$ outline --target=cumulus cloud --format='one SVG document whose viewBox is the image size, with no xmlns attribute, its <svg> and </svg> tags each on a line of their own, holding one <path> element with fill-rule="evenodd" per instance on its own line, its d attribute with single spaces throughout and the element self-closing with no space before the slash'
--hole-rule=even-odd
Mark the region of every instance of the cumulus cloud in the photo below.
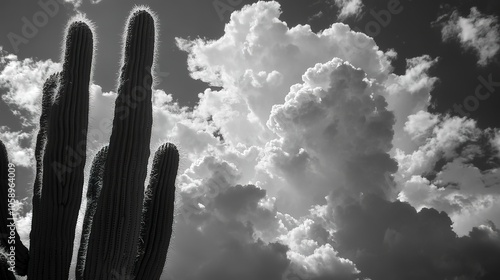
<svg viewBox="0 0 500 280">
<path fill-rule="evenodd" d="M 471 228 L 482 225 L 489 220 L 499 223 L 498 214 L 500 214 L 500 178 L 498 174 L 498 169 L 491 170 L 487 172 L 482 172 L 475 167 L 470 165 L 464 164 L 457 160 L 445 166 L 445 167 L 437 176 L 436 180 L 432 182 L 425 178 L 420 176 L 415 176 L 406 182 L 399 198 L 403 201 L 407 201 L 419 210 L 425 207 L 447 212 L 453 222 L 453 228 L 455 232 L 461 236 L 467 235 Z"/>
<path fill-rule="evenodd" d="M 446 22 L 443 24 L 442 31 L 442 37 L 444 41 L 455 39 L 459 40 L 463 48 L 475 51 L 479 59 L 477 64 L 484 66 L 493 61 L 500 49 L 500 27 L 498 17 L 491 15 L 482 14 L 476 7 L 472 7 L 470 13 L 466 18 L 459 15 L 458 11 L 453 11 Z"/>
<path fill-rule="evenodd" d="M 392 173 L 396 171 L 396 163 L 387 155 L 392 147 L 391 143 L 393 134 L 394 115 L 386 110 L 387 104 L 383 96 L 378 95 L 376 87 L 367 78 L 364 72 L 337 58 L 325 64 L 316 64 L 314 68 L 309 68 L 303 76 L 304 83 L 292 86 L 290 93 L 286 96 L 284 105 L 274 105 L 268 122 L 269 127 L 283 139 L 280 149 L 284 152 L 279 160 L 286 160 L 286 155 L 294 155 L 302 150 L 310 159 L 304 163 L 321 174 L 330 174 L 324 179 L 325 188 L 330 191 L 334 188 L 343 189 L 343 193 L 351 192 L 355 196 L 362 192 L 384 195 L 389 192 L 386 188 L 385 172 Z M 321 183 L 313 178 L 317 175 L 307 175 L 307 168 L 304 173 L 299 175 L 306 179 L 302 182 Z M 311 192 L 313 187 L 309 187 L 303 191 Z M 373 162 L 379 163 L 375 169 Z"/>
<path fill-rule="evenodd" d="M 207 157 L 190 168 L 180 180 L 188 180 L 186 175 L 194 171 L 198 175 L 203 174 L 199 180 L 191 180 L 191 184 L 179 184 L 187 189 L 181 193 L 179 215 L 176 221 L 171 253 L 172 259 L 167 263 L 165 276 L 174 279 L 280 279 L 287 269 L 290 261 L 287 256 L 288 247 L 282 243 L 262 241 L 270 238 L 269 234 L 276 235 L 279 229 L 276 217 L 276 211 L 272 201 L 266 202 L 266 191 L 253 185 L 233 185 L 238 177 L 237 171 L 228 163 L 211 157 Z"/>
<path fill-rule="evenodd" d="M 60 71 L 61 65 L 50 60 L 46 60 L 36 61 L 31 58 L 26 58 L 20 61 L 17 56 L 6 52 L 0 49 L 0 54 L 1 58 L 0 63 L 1 70 L 0 75 L 0 88 L 6 89 L 6 93 L 2 95 L 2 100 L 11 107 L 15 115 L 17 115 L 21 118 L 23 125 L 28 126 L 35 124 L 29 121 L 35 120 L 40 111 L 41 97 L 41 90 L 44 82 L 50 74 Z"/>
<path fill-rule="evenodd" d="M 31 143 L 32 135 L 28 133 L 17 131 L 19 132 L 11 132 L 8 127 L 4 126 L 0 126 L 0 139 L 5 145 L 9 154 L 9 160 L 16 165 L 21 166 L 28 167 L 32 166 L 34 157 L 34 151 L 31 147 Z"/>
<path fill-rule="evenodd" d="M 273 105 L 282 103 L 292 85 L 301 81 L 301 77 L 307 69 L 318 63 L 325 63 L 335 57 L 348 61 L 355 67 L 361 67 L 367 74 L 369 78 L 382 79 L 391 71 L 390 57 L 380 50 L 372 39 L 361 33 L 354 32 L 346 25 L 337 23 L 319 33 L 314 33 L 308 25 L 300 25 L 290 28 L 283 21 L 279 20 L 280 8 L 278 2 L 267 2 L 245 7 L 225 26 L 225 34 L 217 40 L 207 41 L 200 39 L 189 41 L 177 37 L 177 43 L 180 48 L 188 52 L 188 67 L 193 78 L 201 80 L 215 86 L 221 86 L 225 89 L 218 91 L 207 90 L 201 95 L 198 110 L 221 125 L 221 133 L 231 130 L 226 140 L 233 143 L 254 144 L 263 144 L 272 139 L 266 130 L 266 123 Z"/>
<path fill-rule="evenodd" d="M 355 16 L 359 14 L 362 10 L 363 6 L 363 4 L 361 0 L 335 0 L 335 4 L 340 10 L 338 14 L 339 19 L 342 20 L 347 18 L 351 16 Z"/>
<path fill-rule="evenodd" d="M 455 151 L 482 133 L 471 120 L 437 116 L 427 113 L 431 92 L 438 79 L 429 76 L 427 71 L 439 61 L 426 55 L 408 60 L 405 75 L 393 75 L 390 60 L 395 54 L 379 52 L 371 39 L 340 24 L 335 24 L 316 35 L 306 26 L 289 27 L 278 19 L 280 6 L 272 2 L 260 2 L 235 13 L 225 30 L 225 35 L 215 41 L 177 39 L 180 48 L 188 52 L 188 66 L 192 76 L 222 89 L 205 91 L 193 113 L 211 120 L 214 126 L 219 128 L 224 140 L 224 150 L 214 149 L 215 157 L 224 158 L 235 172 L 230 178 L 237 178 L 234 183 L 252 183 L 266 190 L 268 196 L 275 197 L 277 226 L 272 227 L 278 241 L 288 246 L 289 274 L 312 279 L 369 277 L 385 279 L 402 279 L 414 272 L 425 279 L 438 279 L 443 275 L 466 277 L 492 269 L 491 263 L 474 264 L 462 271 L 459 266 L 438 263 L 447 256 L 465 264 L 473 260 L 462 260 L 452 248 L 420 254 L 418 244 L 422 229 L 435 218 L 442 225 L 432 232 L 443 232 L 451 247 L 460 245 L 448 214 L 416 206 L 420 212 L 408 204 L 387 201 L 382 198 L 391 198 L 412 175 L 433 172 L 436 164 L 445 156 L 450 162 L 464 153 Z M 355 205 L 364 208 L 363 196 L 371 197 L 393 210 L 377 214 L 377 222 L 387 219 L 388 225 L 381 225 L 381 238 L 363 242 L 361 237 L 352 243 L 347 237 L 363 233 L 369 234 L 375 225 L 358 216 L 345 217 L 336 213 Z M 407 211 L 410 218 L 403 234 L 393 225 L 404 219 L 393 219 L 389 212 Z M 256 168 L 237 170 L 242 166 L 250 166 L 249 161 L 234 160 L 242 155 L 229 148 L 244 151 L 253 147 L 256 157 L 250 157 Z M 206 184 L 202 178 L 193 177 L 185 191 L 204 194 L 198 189 Z M 418 271 L 419 262 L 411 263 L 412 258 L 433 263 L 428 270 Z M 406 269 L 393 268 L 390 263 L 401 256 Z M 394 190 L 394 183 L 389 175 L 397 170 L 396 159 L 401 166 L 396 174 L 398 189 Z M 476 224 L 470 223 L 459 230 L 466 235 Z M 206 211 L 205 202 L 193 207 L 197 211 Z M 377 257 L 385 264 L 384 269 L 377 269 Z M 385 254 L 389 244 L 397 251 Z M 184 173 L 185 179 L 201 172 Z M 376 211 L 379 206 L 373 206 L 364 212 Z M 455 222 L 456 212 L 447 209 Z M 329 42 L 329 48 L 323 48 L 323 42 Z M 371 225 L 364 228 L 357 222 Z M 350 221 L 357 226 L 347 226 Z"/>
<path fill-rule="evenodd" d="M 331 244 L 335 245 L 329 231 L 320 223 L 309 218 L 305 218 L 302 222 L 295 221 L 295 227 L 290 230 L 279 238 L 280 241 L 288 245 L 290 249 L 288 256 L 292 262 L 290 269 L 290 275 L 294 275 L 298 277 L 297 279 L 316 279 L 320 275 L 325 278 L 331 277 L 337 279 L 353 279 L 359 272 L 354 263 L 348 259 L 339 257 L 337 252 Z"/>
<path fill-rule="evenodd" d="M 395 157 L 398 162 L 399 168 L 395 176 L 400 192 L 398 196 L 400 200 L 409 202 L 413 206 L 418 209 L 426 207 L 444 211 L 449 215 L 453 222 L 453 229 L 460 235 L 466 235 L 472 227 L 478 226 L 490 219 L 500 224 L 498 217 L 500 213 L 499 200 L 499 184 L 498 147 L 495 140 L 498 133 L 497 129 L 479 130 L 475 121 L 465 118 L 445 116 L 440 116 L 423 111 L 419 112 L 409 117 L 404 129 L 410 136 L 418 148 L 408 153 L 397 149 Z"/>
<path fill-rule="evenodd" d="M 427 55 L 406 59 L 406 70 L 404 75 L 400 75 L 390 74 L 387 80 L 384 84 L 385 90 L 380 93 L 386 98 L 388 105 L 388 109 L 394 113 L 396 121 L 394 128 L 394 136 L 392 141 L 394 148 L 391 154 L 394 154 L 396 148 L 406 152 L 412 151 L 418 147 L 411 139 L 410 135 L 405 131 L 405 125 L 409 120 L 410 116 L 421 111 L 426 111 L 430 103 L 431 93 L 438 79 L 429 75 L 429 70 L 438 63 L 438 58 L 434 59 Z"/>
<path fill-rule="evenodd" d="M 411 136 L 413 140 L 419 139 L 427 136 L 432 128 L 437 124 L 439 120 L 437 115 L 434 115 L 425 111 L 420 111 L 415 114 L 408 117 L 408 121 L 405 124 L 404 130 Z"/>
<path fill-rule="evenodd" d="M 409 204 L 397 201 L 389 202 L 374 196 L 365 196 L 357 203 L 347 206 L 332 208 L 332 214 L 335 218 L 338 228 L 334 235 L 341 256 L 347 257 L 353 261 L 361 271 L 360 276 L 375 279 L 464 279 L 488 279 L 499 273 L 498 269 L 494 267 L 494 258 L 500 255 L 499 232 L 493 225 L 474 228 L 468 237 L 458 238 L 452 228 L 452 222 L 446 213 L 426 208 L 418 212 Z"/>
<path fill-rule="evenodd" d="M 34 162 L 34 151 L 32 147 L 32 142 L 36 124 L 40 114 L 41 94 L 41 90 L 46 78 L 51 74 L 60 70 L 61 67 L 59 63 L 52 62 L 51 60 L 37 61 L 31 58 L 19 60 L 17 56 L 13 54 L 9 54 L 0 47 L 0 88 L 2 91 L 2 100 L 20 120 L 23 128 L 21 131 L 12 131 L 8 126 L 0 126 L 0 138 L 5 144 L 12 162 L 19 166 L 30 167 Z"/>
<path fill-rule="evenodd" d="M 459 156 L 457 149 L 463 144 L 469 141 L 478 139 L 481 131 L 476 125 L 475 121 L 470 119 L 457 117 L 451 117 L 445 116 L 438 124 L 435 116 L 425 113 L 420 112 L 415 115 L 406 123 L 405 130 L 410 132 L 413 137 L 422 131 L 430 133 L 426 140 L 418 149 L 411 153 L 406 154 L 402 151 L 398 150 L 395 158 L 398 160 L 400 167 L 400 175 L 406 178 L 413 175 L 422 174 L 432 172 L 435 165 L 442 158 L 449 160 Z M 426 121 L 420 122 L 420 127 L 417 128 L 416 123 L 419 118 L 431 118 Z"/>
<path fill-rule="evenodd" d="M 321 83 L 325 87 L 330 84 L 328 68 L 307 70 L 318 63 L 326 63 L 337 57 L 366 73 L 366 83 L 375 85 L 371 89 L 374 93 L 378 109 L 383 110 L 382 92 L 388 87 L 399 82 L 387 79 L 392 69 L 390 62 L 394 53 L 385 53 L 379 50 L 373 39 L 361 33 L 354 32 L 346 25 L 339 23 L 334 24 L 329 28 L 318 33 L 313 33 L 308 25 L 290 28 L 278 18 L 280 14 L 279 5 L 275 2 L 261 2 L 254 5 L 244 7 L 241 12 L 233 14 L 234 19 L 226 25 L 224 37 L 211 41 L 177 39 L 179 47 L 189 52 L 188 65 L 192 76 L 215 86 L 223 86 L 222 91 L 206 90 L 201 96 L 196 111 L 206 118 L 211 118 L 219 129 L 226 143 L 231 145 L 267 147 L 257 171 L 261 176 L 256 180 L 268 186 L 272 195 L 276 195 L 281 187 L 285 188 L 291 181 L 300 182 L 292 178 L 287 183 L 284 177 L 291 176 L 300 179 L 300 173 L 292 171 L 294 167 L 304 167 L 318 176 L 315 182 L 323 180 L 323 192 L 314 192 L 316 202 L 320 202 L 327 193 L 326 186 L 329 178 L 322 178 L 323 172 L 318 173 L 308 161 L 316 159 L 308 156 L 311 151 L 298 148 L 294 151 L 282 151 L 282 143 L 289 146 L 285 138 L 276 138 L 275 131 L 269 129 L 267 125 L 273 106 L 283 103 L 294 84 L 304 82 L 302 76 L 308 70 L 311 77 L 315 71 L 323 71 L 322 81 L 306 81 L 316 87 Z M 353 81 L 353 87 L 357 83 L 363 85 L 364 74 L 358 75 L 359 81 Z M 284 201 L 290 194 L 290 190 L 285 193 L 280 192 L 280 196 Z M 321 104 L 325 112 L 331 109 L 328 104 Z M 302 184 L 312 182 L 307 180 L 312 176 L 307 176 L 302 180 Z M 276 170 L 279 174 L 270 174 L 266 170 Z M 366 92 L 363 97 L 368 100 L 370 92 Z M 386 139 L 391 139 L 390 133 L 386 133 Z M 272 154 L 285 156 L 280 159 Z M 390 160 L 387 156 L 384 160 L 389 164 Z M 279 176 L 280 169 L 286 172 Z M 425 73 L 419 75 L 424 79 Z M 416 61 L 412 67 L 418 66 Z M 363 161 L 368 162 L 368 156 Z M 317 149 L 316 154 L 322 153 Z"/>
<path fill-rule="evenodd" d="M 440 147 L 436 136 L 430 136 L 422 146 L 422 150 L 417 151 L 408 157 L 399 157 L 401 168 L 397 179 L 401 184 L 400 200 L 407 201 L 416 208 L 431 207 L 449 214 L 454 223 L 454 230 L 461 235 L 465 235 L 473 226 L 478 226 L 488 220 L 493 220 L 496 224 L 500 223 L 498 216 L 500 212 L 499 204 L 500 200 L 500 178 L 498 174 L 499 170 L 497 165 L 476 167 L 474 162 L 490 162 L 496 158 L 497 151 L 488 144 L 480 144 L 488 141 L 491 137 L 489 133 L 478 134 L 469 136 L 462 134 L 463 139 L 455 138 L 460 135 L 450 135 L 454 138 L 449 141 L 450 145 Z M 409 161 L 419 167 L 428 166 L 413 174 L 407 169 Z"/>
</svg>

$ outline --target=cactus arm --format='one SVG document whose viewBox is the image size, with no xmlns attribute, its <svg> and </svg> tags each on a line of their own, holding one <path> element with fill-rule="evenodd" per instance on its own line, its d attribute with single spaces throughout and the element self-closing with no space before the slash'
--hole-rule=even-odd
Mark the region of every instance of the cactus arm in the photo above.
<svg viewBox="0 0 500 280">
<path fill-rule="evenodd" d="M 139 257 L 136 264 L 135 273 L 136 279 L 160 279 L 166 259 L 172 233 L 174 212 L 175 192 L 175 183 L 179 162 L 179 154 L 177 148 L 172 143 L 166 143 L 159 148 L 155 154 L 150 179 L 150 183 L 147 189 L 144 204 L 143 226 L 141 232 L 141 238 L 139 244 Z"/>
<path fill-rule="evenodd" d="M 40 208 L 40 202 L 41 196 L 40 196 L 42 180 L 43 156 L 46 144 L 47 134 L 48 120 L 53 99 L 59 80 L 59 74 L 56 73 L 52 75 L 45 81 L 42 92 L 42 109 L 39 124 L 39 129 L 37 136 L 35 147 L 35 154 L 36 166 L 35 179 L 33 188 L 32 205 L 32 213 L 38 213 L 42 211 Z M 32 229 L 38 222 L 40 215 L 34 214 L 32 216 Z M 30 240 L 31 238 L 31 232 L 30 234 Z"/>
<path fill-rule="evenodd" d="M 75 229 L 80 206 L 83 184 L 89 105 L 89 89 L 93 52 L 93 35 L 88 25 L 80 20 L 71 23 L 68 30 L 63 68 L 60 79 L 60 85 L 55 100 L 50 109 L 46 131 L 47 138 L 43 156 L 42 185 L 38 211 L 33 213 L 36 222 L 32 227 L 30 250 L 30 257 L 34 260 L 29 263 L 28 278 L 54 280 L 61 279 L 68 279 L 74 241 Z"/>
<path fill-rule="evenodd" d="M 85 265 L 86 254 L 93 217 L 97 206 L 97 202 L 100 195 L 105 164 L 108 150 L 108 146 L 105 146 L 99 151 L 95 157 L 90 171 L 90 175 L 87 192 L 87 206 L 83 224 L 80 245 L 77 257 L 76 276 L 77 280 L 83 279 L 83 273 Z"/>
<path fill-rule="evenodd" d="M 59 80 L 59 73 L 53 74 L 45 81 L 42 92 L 42 109 L 39 124 L 39 130 L 37 136 L 35 149 L 36 169 L 35 179 L 33 191 L 33 211 L 38 213 L 38 206 L 40 199 L 41 182 L 42 174 L 42 164 L 43 154 L 45 147 L 47 135 L 48 120 L 52 104 L 55 91 L 57 88 Z"/>
<path fill-rule="evenodd" d="M 128 275 L 132 275 L 136 258 L 144 193 L 144 183 L 147 169 L 152 122 L 152 104 L 151 89 L 152 83 L 151 68 L 154 60 L 155 36 L 154 19 L 146 10 L 136 10 L 131 15 L 127 30 L 124 58 L 116 102 L 112 131 L 103 179 L 103 185 L 93 220 L 90 241 L 88 245 L 87 256 L 84 273 L 84 279 L 112 279 L 114 273 L 122 272 Z"/>
</svg>

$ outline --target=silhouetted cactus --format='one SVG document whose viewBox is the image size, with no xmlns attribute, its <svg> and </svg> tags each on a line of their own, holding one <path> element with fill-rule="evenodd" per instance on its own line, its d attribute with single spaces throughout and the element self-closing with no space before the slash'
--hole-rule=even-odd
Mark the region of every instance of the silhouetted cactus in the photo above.
<svg viewBox="0 0 500 280">
<path fill-rule="evenodd" d="M 23 245 L 15 228 L 10 226 L 14 221 L 9 209 L 9 178 L 8 174 L 9 164 L 7 152 L 5 145 L 0 140 L 0 197 L 3 201 L 0 205 L 0 245 L 8 250 L 5 251 L 9 252 L 11 246 L 14 246 L 16 259 L 15 261 L 16 273 L 21 274 L 26 274 L 28 259 L 29 257 L 27 248 Z M 0 266 L 0 279 L 15 279 L 13 274 L 10 270 L 9 272 L 7 263 L 2 263 Z M 13 241 L 9 242 L 10 232 L 14 233 L 14 237 Z M 12 181 L 15 185 L 15 181 L 11 177 Z"/>
<path fill-rule="evenodd" d="M 134 275 L 139 279 L 159 279 L 165 262 L 172 232 L 174 210 L 175 190 L 175 179 L 177 174 L 179 159 L 179 154 L 176 147 L 172 144 L 168 143 L 161 146 L 156 153 L 154 158 L 149 185 L 146 191 L 146 196 L 144 208 L 143 224 L 139 246 L 139 253 Z"/>
<path fill-rule="evenodd" d="M 54 101 L 48 110 L 47 120 L 45 133 L 46 138 L 44 147 L 40 147 L 44 151 L 38 151 L 42 156 L 42 168 L 40 197 L 34 196 L 32 228 L 30 236 L 30 255 L 33 261 L 29 262 L 28 278 L 51 279 L 68 279 L 74 243 L 75 230 L 81 202 L 81 195 L 83 188 L 86 142 L 88 122 L 89 90 L 93 51 L 93 35 L 88 25 L 83 22 L 78 21 L 70 24 L 66 40 L 66 49 L 64 58 L 63 69 L 60 75 L 58 90 L 54 97 Z"/>
<path fill-rule="evenodd" d="M 87 193 L 87 206 L 77 263 L 76 279 L 112 279 L 116 273 L 123 273 L 141 279 L 159 279 L 165 262 L 172 232 L 175 192 L 175 182 L 179 161 L 179 154 L 175 146 L 169 143 L 162 145 L 155 155 L 149 188 L 144 199 L 144 182 L 146 177 L 152 124 L 152 79 L 151 69 L 154 62 L 155 40 L 155 20 L 147 9 L 138 8 L 131 12 L 128 25 L 121 72 L 110 143 L 97 154 L 92 164 Z M 50 76 L 43 88 L 42 111 L 35 150 L 37 171 L 34 185 L 32 226 L 29 257 L 17 254 L 17 274 L 25 275 L 27 270 L 28 279 L 68 279 L 75 235 L 75 228 L 80 207 L 83 187 L 89 104 L 89 89 L 93 52 L 93 33 L 84 20 L 76 20 L 69 25 L 66 36 L 66 47 L 62 73 Z M 4 150 L 0 166 L 2 177 L 7 170 L 8 161 Z M 1 199 L 7 199 L 5 187 L 2 178 Z M 3 233 L 7 225 L 0 224 Z M 3 222 L 7 213 L 1 212 Z M 0 266 L 0 275 L 5 271 Z"/>
<path fill-rule="evenodd" d="M 152 81 L 151 70 L 154 58 L 155 37 L 154 22 L 150 14 L 145 11 L 138 11 L 131 18 L 127 31 L 127 36 L 125 48 L 125 57 L 121 71 L 119 88 L 115 106 L 115 114 L 103 179 L 103 186 L 92 224 L 91 236 L 87 251 L 87 259 L 84 273 L 84 277 L 90 279 L 107 279 L 111 277 L 110 272 L 125 268 L 126 273 L 132 275 L 140 229 L 146 167 L 148 163 L 152 121 L 151 88 Z"/>
<path fill-rule="evenodd" d="M 81 240 L 77 258 L 76 277 L 78 279 L 83 279 L 83 273 L 85 265 L 85 261 L 92 221 L 97 206 L 98 200 L 102 187 L 102 181 L 108 149 L 109 148 L 106 146 L 100 150 L 94 159 L 90 172 L 90 174 L 87 192 L 87 205 L 82 230 Z"/>
</svg>

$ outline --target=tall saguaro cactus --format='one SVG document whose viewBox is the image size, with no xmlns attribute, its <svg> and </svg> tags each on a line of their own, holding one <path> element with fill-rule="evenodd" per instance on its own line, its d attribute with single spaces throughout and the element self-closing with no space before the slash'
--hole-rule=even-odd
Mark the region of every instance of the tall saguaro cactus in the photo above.
<svg viewBox="0 0 500 280">
<path fill-rule="evenodd" d="M 47 118 L 46 137 L 46 142 L 43 148 L 41 186 L 40 197 L 34 196 L 34 202 L 32 230 L 30 237 L 30 255 L 34 261 L 29 262 L 28 278 L 53 279 L 68 278 L 74 243 L 75 229 L 81 202 L 81 194 L 83 190 L 86 142 L 87 135 L 89 104 L 89 88 L 93 51 L 93 35 L 88 25 L 82 22 L 74 22 L 69 27 L 66 39 L 66 47 L 62 71 L 60 77 L 58 90 L 50 107 Z"/>
<path fill-rule="evenodd" d="M 144 11 L 137 11 L 131 18 L 128 26 L 124 60 L 121 72 L 112 130 L 103 178 L 103 185 L 93 222 L 87 254 L 84 276 L 89 279 L 107 279 L 111 277 L 110 272 L 123 270 L 128 274 L 132 275 L 140 229 L 144 187 L 148 160 L 152 121 L 151 86 L 152 81 L 151 72 L 154 56 L 155 38 L 154 21 L 150 14 Z"/>
<path fill-rule="evenodd" d="M 123 59 L 110 143 L 97 154 L 92 164 L 87 193 L 87 207 L 78 257 L 76 279 L 113 279 L 117 273 L 125 274 L 136 279 L 159 279 L 165 262 L 172 232 L 175 191 L 175 182 L 179 161 L 179 154 L 175 146 L 169 143 L 162 145 L 155 154 L 150 182 L 144 197 L 144 185 L 147 170 L 152 123 L 152 70 L 155 54 L 155 19 L 146 8 L 136 8 L 131 13 L 127 27 Z M 83 20 L 76 20 L 69 25 L 66 37 L 66 47 L 62 72 L 49 77 L 43 88 L 42 112 L 35 150 L 37 171 L 34 185 L 32 230 L 30 236 L 29 262 L 26 248 L 26 257 L 17 256 L 16 270 L 19 275 L 27 275 L 29 279 L 68 279 L 75 238 L 75 229 L 82 199 L 89 106 L 89 90 L 93 53 L 93 32 Z M 0 174 L 6 170 L 8 162 L 5 151 L 5 160 L 0 160 Z M 2 200 L 7 199 L 2 182 L 0 195 Z M 7 214 L 2 211 L 2 222 Z M 3 233 L 6 225 L 0 224 Z M 5 271 L 0 266 L 0 274 Z"/>
</svg>

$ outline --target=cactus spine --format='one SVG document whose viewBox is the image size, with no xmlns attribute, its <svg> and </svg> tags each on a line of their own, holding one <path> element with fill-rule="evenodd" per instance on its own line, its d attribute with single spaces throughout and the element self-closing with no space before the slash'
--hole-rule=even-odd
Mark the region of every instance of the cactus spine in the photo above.
<svg viewBox="0 0 500 280">
<path fill-rule="evenodd" d="M 146 177 L 152 124 L 152 78 L 151 69 L 154 63 L 155 39 L 155 20 L 147 9 L 139 8 L 132 12 L 126 29 L 127 33 L 110 143 L 97 154 L 92 164 L 87 193 L 87 207 L 77 260 L 76 279 L 113 279 L 117 273 L 124 273 L 137 279 L 159 279 L 165 262 L 172 232 L 175 191 L 175 181 L 180 157 L 175 146 L 169 143 L 162 145 L 155 154 L 150 182 L 144 199 L 144 182 Z M 75 235 L 75 228 L 80 207 L 83 184 L 89 105 L 89 89 L 93 52 L 93 33 L 85 22 L 78 20 L 70 24 L 67 33 L 63 69 L 61 73 L 49 77 L 43 88 L 42 111 L 35 150 L 36 160 L 36 174 L 33 199 L 33 216 L 29 257 L 17 256 L 19 276 L 27 273 L 29 279 L 68 279 Z M 6 172 L 8 162 L 5 151 L 0 166 L 1 172 Z M 1 200 L 7 199 L 2 182 Z M 5 266 L 0 266 L 0 276 L 4 271 Z M 6 225 L 0 224 L 3 233 Z M 3 222 L 6 214 L 1 212 Z M 23 264 L 28 270 L 23 272 Z"/>
</svg>

